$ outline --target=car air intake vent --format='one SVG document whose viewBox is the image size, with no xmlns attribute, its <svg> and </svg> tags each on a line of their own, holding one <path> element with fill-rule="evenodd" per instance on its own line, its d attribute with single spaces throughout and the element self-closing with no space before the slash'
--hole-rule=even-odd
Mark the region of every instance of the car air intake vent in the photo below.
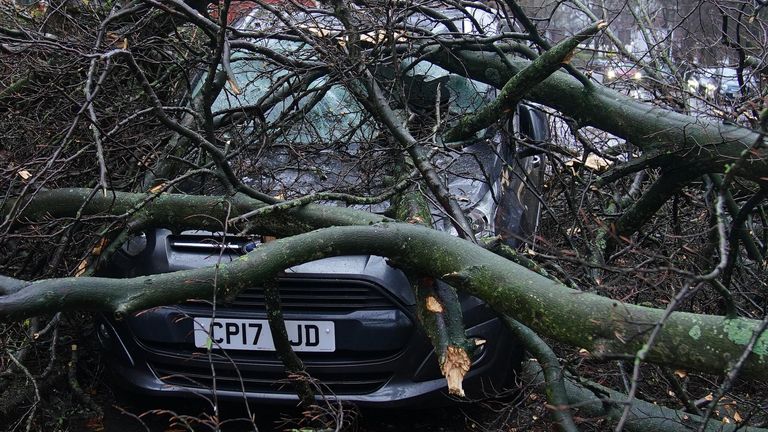
<svg viewBox="0 0 768 432">
<path fill-rule="evenodd" d="M 222 391 L 242 392 L 244 387 L 245 392 L 262 393 L 294 393 L 293 388 L 287 380 L 285 371 L 267 372 L 263 370 L 251 371 L 245 368 L 236 369 L 229 365 L 215 364 L 216 388 Z M 384 385 L 390 378 L 390 373 L 371 373 L 337 374 L 313 372 L 310 369 L 310 375 L 333 393 L 337 395 L 357 395 L 373 393 Z M 210 365 L 194 365 L 182 364 L 168 365 L 152 362 L 150 366 L 161 381 L 167 384 L 190 388 L 212 390 L 213 383 Z"/>
<path fill-rule="evenodd" d="M 258 243 L 246 238 L 233 236 L 228 237 L 225 243 L 222 237 L 216 237 L 196 235 L 188 235 L 182 234 L 180 235 L 172 235 L 168 236 L 168 243 L 171 249 L 191 253 L 203 253 L 212 254 L 219 253 L 223 248 L 225 253 L 238 254 L 249 252 L 255 248 Z"/>
<path fill-rule="evenodd" d="M 290 311 L 351 311 L 367 309 L 390 309 L 394 307 L 393 300 L 376 285 L 362 280 L 295 278 L 297 279 L 284 279 L 279 282 L 280 294 L 283 310 Z M 233 308 L 254 308 L 263 310 L 265 306 L 263 288 L 251 288 L 242 292 L 227 306 Z"/>
</svg>

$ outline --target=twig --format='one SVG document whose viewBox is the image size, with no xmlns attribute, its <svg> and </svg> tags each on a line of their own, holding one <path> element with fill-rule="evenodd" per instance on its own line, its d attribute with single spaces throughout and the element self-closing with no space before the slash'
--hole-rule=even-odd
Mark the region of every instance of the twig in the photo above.
<svg viewBox="0 0 768 432">
<path fill-rule="evenodd" d="M 29 409 L 27 413 L 28 417 L 27 419 L 26 430 L 27 432 L 31 431 L 33 418 L 36 411 L 38 405 L 41 400 L 39 389 L 36 381 L 33 376 L 27 368 L 17 360 L 11 352 L 6 348 L 6 353 L 14 364 L 24 373 L 27 378 L 32 384 L 34 390 L 35 396 L 35 400 L 32 405 Z"/>
<path fill-rule="evenodd" d="M 560 429 L 565 432 L 579 431 L 570 412 L 568 397 L 564 384 L 563 373 L 559 360 L 550 347 L 533 331 L 510 317 L 504 316 L 504 322 L 513 334 L 525 344 L 526 348 L 540 363 L 544 373 L 547 400 L 553 408 L 553 415 Z"/>
<path fill-rule="evenodd" d="M 531 38 L 537 45 L 546 50 L 551 49 L 551 44 L 544 39 L 539 35 L 538 30 L 521 7 L 516 0 L 505 0 L 506 5 L 510 8 L 515 18 L 519 20 L 525 29 L 529 33 Z M 592 83 L 588 78 L 570 64 L 565 64 L 566 70 L 586 88 L 592 88 Z"/>
<path fill-rule="evenodd" d="M 70 387 L 75 395 L 90 409 L 100 417 L 103 417 L 103 410 L 83 391 L 78 382 L 77 377 L 78 346 L 75 344 L 71 344 L 71 358 L 68 367 L 68 380 Z"/>
<path fill-rule="evenodd" d="M 710 403 L 704 416 L 705 420 L 698 430 L 701 432 L 705 431 L 707 425 L 719 401 L 731 388 L 739 374 L 747 359 L 752 353 L 757 342 L 768 327 L 768 316 L 767 314 L 754 331 L 749 341 L 741 355 L 727 374 L 724 381 L 718 388 L 717 392 Z"/>
<path fill-rule="evenodd" d="M 700 284 L 693 288 L 687 283 L 677 294 L 668 305 L 660 319 L 656 322 L 650 335 L 645 343 L 639 351 L 635 355 L 633 371 L 631 379 L 631 386 L 627 396 L 627 402 L 620 418 L 615 428 L 615 432 L 621 432 L 624 426 L 630 417 L 632 406 L 632 402 L 635 398 L 639 383 L 640 367 L 657 338 L 661 333 L 663 326 L 667 319 L 684 299 L 699 288 Z"/>
<path fill-rule="evenodd" d="M 350 204 L 376 204 L 382 202 L 403 190 L 409 183 L 411 179 L 404 179 L 387 191 L 375 196 L 359 196 L 345 193 L 329 192 L 322 192 L 312 193 L 299 198 L 259 208 L 227 220 L 230 225 L 253 217 L 262 216 L 269 213 L 284 211 L 293 208 L 300 207 L 313 202 L 329 200 L 330 201 L 341 201 Z"/>
</svg>

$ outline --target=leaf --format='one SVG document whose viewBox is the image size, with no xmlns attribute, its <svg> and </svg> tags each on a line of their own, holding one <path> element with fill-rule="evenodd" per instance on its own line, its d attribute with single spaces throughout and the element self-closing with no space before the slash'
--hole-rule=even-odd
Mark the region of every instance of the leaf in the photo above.
<svg viewBox="0 0 768 432">
<path fill-rule="evenodd" d="M 608 160 L 592 153 L 590 153 L 587 157 L 585 162 L 585 166 L 593 170 L 597 171 L 601 171 L 607 168 L 611 165 L 611 162 Z"/>
<path fill-rule="evenodd" d="M 687 372 L 683 370 L 679 369 L 674 371 L 674 374 L 680 378 L 684 378 L 687 376 Z"/>
<path fill-rule="evenodd" d="M 23 170 L 19 170 L 17 173 L 23 180 L 27 180 L 32 177 L 32 175 L 28 170 L 22 169 Z"/>
<path fill-rule="evenodd" d="M 613 163 L 606 159 L 592 153 L 590 153 L 584 161 L 578 158 L 573 158 L 565 162 L 565 166 L 570 167 L 573 169 L 578 165 L 583 165 L 591 170 L 596 171 L 603 171 L 609 167 Z M 575 173 L 575 169 L 573 172 Z"/>
</svg>

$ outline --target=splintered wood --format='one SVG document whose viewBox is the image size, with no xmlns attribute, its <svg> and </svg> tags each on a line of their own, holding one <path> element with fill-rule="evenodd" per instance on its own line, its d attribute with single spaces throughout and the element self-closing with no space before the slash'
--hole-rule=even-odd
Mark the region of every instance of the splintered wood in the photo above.
<svg viewBox="0 0 768 432">
<path fill-rule="evenodd" d="M 470 368 L 471 362 L 467 352 L 463 349 L 452 345 L 447 347 L 445 354 L 444 360 L 441 367 L 442 372 L 446 379 L 448 384 L 449 393 L 461 397 L 465 396 L 462 383 L 464 377 Z"/>
</svg>

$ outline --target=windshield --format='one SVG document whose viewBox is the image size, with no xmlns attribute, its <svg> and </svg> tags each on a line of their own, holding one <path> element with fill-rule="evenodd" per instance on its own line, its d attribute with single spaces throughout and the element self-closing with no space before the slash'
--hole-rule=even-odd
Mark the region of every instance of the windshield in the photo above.
<svg viewBox="0 0 768 432">
<path fill-rule="evenodd" d="M 344 47 L 344 40 L 334 36 L 334 22 L 309 29 L 329 36 L 319 42 L 327 45 L 313 46 L 297 41 L 265 38 L 252 41 L 247 50 L 234 50 L 230 59 L 231 71 L 228 84 L 213 103 L 214 117 L 222 123 L 232 121 L 226 138 L 240 140 L 256 149 L 257 158 L 250 157 L 243 163 L 255 168 L 246 181 L 261 189 L 284 199 L 321 191 L 350 192 L 360 195 L 374 195 L 391 187 L 393 179 L 412 169 L 406 161 L 394 159 L 400 152 L 390 133 L 372 118 L 358 100 L 362 95 L 353 94 L 358 83 L 337 72 L 316 68 L 318 52 L 324 55 Z M 496 90 L 488 85 L 449 72 L 445 69 L 421 59 L 401 58 L 397 62 L 368 65 L 395 113 L 415 138 L 426 143 L 435 152 L 434 163 L 443 177 L 448 190 L 469 216 L 477 233 L 483 235 L 495 235 L 498 219 L 506 231 L 518 232 L 523 208 L 515 193 L 505 195 L 503 191 L 517 184 L 519 176 L 507 175 L 507 185 L 500 185 L 506 160 L 512 160 L 507 132 L 497 129 L 481 131 L 461 148 L 453 149 L 442 145 L 439 131 L 461 116 L 478 110 L 496 97 Z M 434 226 L 452 232 L 452 224 L 431 196 L 424 193 L 431 206 Z M 385 201 L 366 210 L 382 212 L 390 205 Z M 265 24 L 257 20 L 245 20 L 245 25 L 257 23 L 263 31 Z M 503 214 L 497 213 L 496 206 L 503 203 Z"/>
<path fill-rule="evenodd" d="M 268 56 L 257 56 L 252 53 L 234 51 L 230 61 L 235 86 L 227 85 L 213 104 L 214 117 L 220 122 L 239 115 L 238 126 L 230 128 L 227 137 L 246 141 L 254 146 L 265 146 L 265 140 L 269 140 L 269 157 L 260 159 L 265 174 L 249 176 L 249 180 L 277 195 L 290 196 L 325 190 L 342 190 L 353 185 L 367 184 L 371 193 L 381 190 L 392 173 L 388 171 L 393 166 L 379 163 L 389 156 L 385 146 L 376 145 L 389 139 L 374 122 L 347 87 L 349 83 L 334 82 L 326 73 L 310 71 L 294 72 L 275 64 Z M 410 114 L 412 123 L 420 124 L 412 115 L 425 115 L 431 119 L 438 104 L 444 120 L 478 109 L 493 98 L 495 90 L 485 84 L 452 74 L 442 68 L 424 61 L 413 64 L 407 59 L 398 65 L 408 78 L 395 81 L 392 65 L 376 65 L 374 72 L 378 77 L 390 75 L 391 82 L 402 81 L 405 88 L 396 90 L 406 96 L 408 107 L 399 105 L 393 97 L 392 104 L 404 123 Z M 313 50 L 302 43 L 291 41 L 264 39 L 256 42 L 261 47 L 292 59 L 309 62 L 313 60 Z M 377 160 L 380 168 L 372 167 Z"/>
<path fill-rule="evenodd" d="M 356 142 L 371 138 L 374 129 L 363 114 L 364 110 L 344 85 L 331 82 L 326 75 L 312 76 L 309 72 L 302 77 L 270 64 L 263 59 L 236 52 L 231 59 L 232 70 L 240 95 L 229 91 L 222 92 L 213 105 L 214 114 L 219 116 L 239 110 L 245 112 L 251 107 L 267 105 L 265 119 L 269 124 L 278 121 L 291 110 L 302 112 L 304 122 L 296 122 L 299 126 L 286 131 L 283 139 L 303 143 L 320 140 L 328 142 L 344 138 Z M 440 67 L 424 61 L 413 64 L 407 59 L 400 67 L 407 70 L 405 82 L 409 84 L 403 91 L 411 104 L 418 106 L 434 106 L 437 98 L 448 103 L 446 107 L 454 116 L 478 109 L 493 98 L 496 91 L 485 84 L 452 74 Z M 265 40 L 260 42 L 262 46 L 288 56 L 307 57 L 308 48 L 299 42 Z M 295 92 L 279 93 L 289 83 L 295 84 L 303 80 L 308 81 L 298 100 Z M 377 73 L 386 73 L 387 66 L 377 66 Z"/>
</svg>

